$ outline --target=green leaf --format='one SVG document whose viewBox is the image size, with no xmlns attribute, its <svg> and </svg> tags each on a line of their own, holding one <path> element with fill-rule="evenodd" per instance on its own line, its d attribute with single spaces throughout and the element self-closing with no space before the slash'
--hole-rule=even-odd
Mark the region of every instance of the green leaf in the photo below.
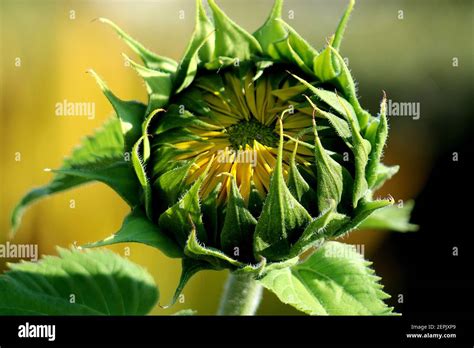
<svg viewBox="0 0 474 348">
<path fill-rule="evenodd" d="M 401 232 L 413 232 L 418 230 L 418 225 L 409 223 L 411 213 L 414 206 L 414 201 L 411 200 L 404 203 L 402 207 L 395 205 L 385 207 L 376 211 L 360 224 L 358 228 L 363 229 L 384 229 Z"/>
<path fill-rule="evenodd" d="M 135 70 L 140 77 L 145 81 L 148 95 L 148 101 L 146 115 L 150 114 L 153 111 L 167 105 L 172 92 L 173 83 L 170 73 L 166 73 L 159 71 L 153 70 L 136 63 L 125 55 L 124 57 Z"/>
<path fill-rule="evenodd" d="M 351 140 L 352 134 L 349 126 L 347 122 L 340 118 L 328 112 L 324 111 L 320 109 L 316 106 L 311 99 L 305 96 L 313 109 L 320 115 L 327 119 L 338 135 L 346 144 L 350 149 L 353 146 Z"/>
<path fill-rule="evenodd" d="M 248 203 L 248 208 L 252 215 L 257 219 L 260 215 L 263 207 L 264 201 L 264 196 L 263 198 L 253 182 L 252 180 Z"/>
<path fill-rule="evenodd" d="M 121 130 L 121 126 L 118 118 L 112 118 L 101 128 L 92 135 L 83 139 L 81 145 L 74 149 L 70 157 L 66 158 L 60 170 L 72 169 L 74 167 L 97 164 L 106 159 L 108 164 L 114 160 L 119 161 L 123 161 L 124 156 L 123 152 L 124 144 Z M 46 185 L 32 190 L 26 194 L 16 206 L 13 211 L 11 216 L 12 232 L 14 232 L 18 227 L 25 209 L 34 202 L 46 196 L 56 193 L 61 192 L 88 182 L 93 181 L 92 177 L 77 176 L 59 173 Z M 127 195 L 127 200 L 134 203 L 137 198 Z M 112 186 L 112 188 L 118 190 L 120 194 L 124 194 L 124 189 Z"/>
<path fill-rule="evenodd" d="M 172 104 L 167 107 L 166 111 L 157 121 L 156 127 L 152 133 L 155 134 L 160 134 L 165 133 L 170 130 L 183 127 L 198 127 L 202 129 L 215 130 L 220 130 L 221 127 L 208 123 L 186 110 L 182 109 L 177 104 Z"/>
<path fill-rule="evenodd" d="M 275 60 L 294 64 L 298 65 L 301 69 L 307 73 L 312 74 L 313 61 L 319 53 L 291 27 L 281 17 L 283 0 L 276 0 L 269 16 L 263 26 L 256 31 L 253 35 L 260 44 L 264 53 Z"/>
<path fill-rule="evenodd" d="M 306 89 L 306 87 L 299 84 L 297 84 L 297 85 L 279 89 L 275 89 L 271 92 L 272 94 L 280 99 L 285 102 L 290 101 L 294 98 L 300 96 Z"/>
<path fill-rule="evenodd" d="M 379 168 L 380 161 L 382 157 L 383 151 L 384 146 L 385 146 L 388 134 L 388 127 L 386 115 L 386 99 L 385 94 L 380 107 L 380 115 L 374 141 L 373 148 L 370 154 L 370 160 L 366 169 L 369 187 L 374 187 L 377 180 L 378 176 L 377 172 Z"/>
<path fill-rule="evenodd" d="M 353 142 L 352 150 L 354 155 L 355 169 L 355 176 L 353 186 L 353 202 L 352 200 L 353 207 L 356 207 L 360 199 L 366 195 L 368 191 L 368 185 L 366 177 L 366 168 L 369 158 L 369 154 L 371 151 L 371 145 L 369 141 L 363 138 L 359 131 L 359 126 L 351 116 L 350 112 L 342 102 L 342 99 L 338 97 L 342 106 L 346 111 L 346 119 L 350 126 L 352 137 L 352 144 Z"/>
<path fill-rule="evenodd" d="M 124 101 L 115 96 L 110 90 L 106 84 L 93 70 L 89 70 L 89 72 L 96 80 L 105 95 L 113 107 L 116 114 L 120 120 L 125 143 L 125 152 L 130 152 L 135 142 L 141 137 L 141 126 L 144 120 L 146 110 L 146 106 L 140 102 L 132 101 Z"/>
<path fill-rule="evenodd" d="M 340 164 L 329 156 L 323 147 L 319 138 L 314 117 L 313 120 L 313 128 L 315 140 L 315 156 L 317 180 L 317 191 L 318 207 L 321 212 L 329 208 L 331 204 L 331 201 L 335 201 L 337 206 L 341 200 L 342 194 L 343 194 L 344 182 L 343 169 Z"/>
<path fill-rule="evenodd" d="M 0 276 L 0 315 L 145 315 L 153 308 L 159 297 L 159 293 L 152 277 L 145 269 L 107 250 L 85 251 L 81 252 L 76 250 L 58 249 L 59 257 L 46 256 L 37 263 L 29 262 L 10 265 L 11 270 Z"/>
<path fill-rule="evenodd" d="M 337 213 L 334 201 L 332 201 L 332 205 L 320 215 L 311 221 L 305 229 L 303 233 L 296 243 L 292 247 L 290 256 L 297 256 L 314 246 L 318 243 L 323 241 L 326 236 L 330 236 L 336 232 L 339 228 L 350 220 L 348 216 L 338 213 Z"/>
<path fill-rule="evenodd" d="M 362 200 L 357 207 L 354 212 L 354 216 L 349 222 L 333 233 L 332 237 L 338 237 L 343 235 L 359 227 L 362 222 L 377 210 L 393 204 L 393 198 L 389 197 L 391 198 L 383 200 L 383 199 L 371 201 Z"/>
<path fill-rule="evenodd" d="M 168 308 L 175 304 L 183 290 L 185 286 L 188 282 L 194 275 L 200 271 L 205 270 L 210 270 L 214 269 L 210 264 L 206 262 L 193 259 L 192 258 L 184 257 L 182 260 L 182 269 L 181 274 L 178 285 L 171 300 L 169 304 L 162 307 L 164 308 Z"/>
<path fill-rule="evenodd" d="M 208 244 L 217 246 L 219 243 L 219 239 L 221 231 L 221 224 L 224 219 L 223 207 L 219 204 L 218 197 L 221 190 L 222 185 L 223 184 L 219 183 L 206 198 L 204 198 L 201 204 L 201 209 L 203 217 L 203 222 L 208 238 Z"/>
<path fill-rule="evenodd" d="M 372 117 L 366 127 L 363 133 L 364 134 L 364 138 L 371 142 L 372 147 L 375 147 L 376 141 L 375 143 L 376 134 L 380 121 L 380 117 Z"/>
<path fill-rule="evenodd" d="M 203 62 L 207 62 L 211 61 L 214 56 L 215 46 L 215 30 L 214 25 L 207 15 L 202 3 L 204 0 L 196 0 L 196 13 L 195 36 L 197 38 L 209 38 L 205 42 L 200 48 L 198 52 L 199 60 Z"/>
<path fill-rule="evenodd" d="M 390 179 L 399 171 L 399 167 L 398 165 L 392 166 L 387 166 L 381 163 L 377 166 L 376 177 L 371 187 L 372 191 L 374 191 L 381 187 L 385 182 L 386 181 Z"/>
<path fill-rule="evenodd" d="M 154 176 L 158 176 L 162 174 L 170 169 L 170 161 L 174 160 L 177 156 L 182 154 L 187 153 L 187 150 L 181 150 L 177 148 L 171 144 L 160 144 L 160 146 L 155 146 L 154 142 L 156 139 L 154 136 L 152 139 L 153 143 L 152 145 L 153 159 L 152 167 L 151 169 Z"/>
<path fill-rule="evenodd" d="M 212 117 L 212 113 L 211 110 L 207 104 L 203 99 L 203 93 L 197 88 L 188 88 L 178 95 L 176 95 L 173 99 L 176 104 L 186 105 L 186 109 L 191 111 L 195 115 L 200 115 L 208 117 Z"/>
<path fill-rule="evenodd" d="M 214 0 L 207 0 L 212 11 L 216 30 L 215 35 L 215 50 L 214 57 L 228 57 L 234 59 L 238 59 L 243 62 L 244 61 L 251 60 L 254 55 L 262 52 L 259 42 L 250 34 L 230 19 L 216 4 Z"/>
<path fill-rule="evenodd" d="M 289 304 L 308 314 L 315 315 L 391 315 L 393 310 L 382 301 L 390 297 L 382 290 L 382 286 L 378 282 L 380 278 L 375 275 L 373 270 L 369 267 L 371 263 L 363 259 L 362 255 L 356 252 L 354 246 L 336 242 L 327 242 L 322 246 L 311 256 L 302 263 L 295 266 L 269 272 L 260 281 L 264 287 L 276 294 L 283 303 Z"/>
<path fill-rule="evenodd" d="M 141 44 L 132 38 L 113 22 L 105 18 L 99 18 L 98 20 L 103 23 L 110 25 L 116 32 L 135 53 L 138 54 L 146 66 L 150 69 L 162 71 L 169 73 L 173 73 L 176 71 L 178 64 L 173 60 L 169 58 L 165 57 L 159 56 L 147 49 Z"/>
<path fill-rule="evenodd" d="M 368 193 L 368 185 L 366 177 L 366 167 L 369 160 L 369 154 L 371 150 L 370 142 L 362 137 L 360 133 L 360 128 L 357 119 L 355 118 L 354 111 L 348 102 L 331 92 L 324 92 L 322 93 L 312 86 L 309 86 L 312 91 L 331 106 L 335 105 L 334 96 L 338 102 L 339 106 L 334 108 L 344 115 L 347 123 L 342 123 L 336 118 L 332 117 L 332 115 L 320 110 L 308 99 L 312 106 L 327 118 L 352 151 L 354 155 L 355 169 L 355 177 L 353 183 L 353 190 L 352 203 L 353 207 L 356 207 L 360 199 Z M 348 123 L 350 127 L 351 140 L 349 143 L 346 127 Z"/>
<path fill-rule="evenodd" d="M 355 2 L 355 0 L 350 0 L 348 7 L 347 7 L 345 12 L 339 23 L 336 31 L 334 36 L 333 47 L 337 50 L 339 50 L 349 18 L 354 6 Z"/>
<path fill-rule="evenodd" d="M 149 219 L 152 219 L 152 190 L 151 186 L 146 170 L 147 163 L 149 158 L 150 154 L 146 152 L 147 146 L 145 145 L 148 140 L 147 135 L 143 135 L 135 144 L 132 150 L 132 162 L 134 169 L 142 188 L 144 195 L 144 204 L 146 213 Z"/>
<path fill-rule="evenodd" d="M 283 0 L 275 0 L 273 7 L 269 16 L 263 26 L 258 29 L 253 35 L 257 40 L 259 42 L 264 53 L 274 59 L 282 59 L 279 53 L 275 47 L 275 43 L 284 41 L 283 40 L 288 37 L 288 33 L 281 22 L 277 21 L 277 19 L 281 18 L 282 8 L 283 4 Z"/>
<path fill-rule="evenodd" d="M 295 78 L 311 91 L 314 95 L 329 106 L 338 113 L 341 117 L 346 118 L 348 112 L 350 116 L 354 121 L 355 129 L 359 130 L 360 129 L 358 125 L 356 115 L 354 110 L 351 104 L 343 98 L 340 97 L 334 92 L 315 87 L 305 80 L 297 76 L 298 75 L 290 74 Z M 341 136 L 350 136 L 350 131 L 348 125 L 344 126 L 342 125 L 337 128 L 341 131 Z M 321 114 L 327 118 L 332 123 L 336 123 L 339 122 L 333 118 L 335 117 L 327 117 L 325 113 L 321 110 Z M 319 113 L 319 108 L 311 101 L 313 100 L 308 100 L 312 106 L 318 110 Z M 336 124 L 332 126 L 336 128 Z"/>
<path fill-rule="evenodd" d="M 305 40 L 288 24 L 281 19 L 279 19 L 276 21 L 281 22 L 288 32 L 288 37 L 285 41 L 287 49 L 283 50 L 284 54 L 283 54 L 290 63 L 296 63 L 301 69 L 303 71 L 308 74 L 313 74 L 313 63 L 314 59 L 318 56 L 318 52 Z M 278 50 L 282 53 L 281 43 L 276 45 Z"/>
<path fill-rule="evenodd" d="M 281 119 L 279 119 L 280 127 L 280 140 L 276 165 L 271 177 L 270 184 L 270 189 L 265 201 L 261 215 L 258 220 L 254 236 L 254 252 L 256 256 L 260 255 L 271 261 L 278 261 L 287 258 L 292 243 L 304 229 L 307 224 L 311 221 L 311 217 L 304 207 L 295 199 L 285 183 L 282 168 L 283 138 L 283 128 Z"/>
<path fill-rule="evenodd" d="M 331 46 L 329 46 L 334 56 L 334 60 L 339 64 L 340 72 L 336 79 L 341 89 L 344 93 L 345 98 L 350 102 L 354 109 L 356 113 L 358 119 L 358 123 L 361 129 L 365 128 L 368 122 L 372 117 L 370 114 L 361 107 L 357 97 L 355 83 L 349 70 L 343 59 L 337 50 L 336 50 Z"/>
<path fill-rule="evenodd" d="M 174 143 L 184 142 L 191 141 L 199 141 L 206 142 L 207 140 L 188 129 L 182 128 L 178 128 L 176 129 L 172 129 L 160 134 L 156 137 L 152 137 L 153 145 L 158 148 L 158 145 L 162 146 L 165 145 L 169 145 L 173 146 Z M 192 152 L 192 149 L 186 150 L 180 150 L 176 149 L 177 151 L 188 152 Z M 157 158 L 158 161 L 162 160 L 161 158 Z M 166 168 L 169 164 L 168 162 Z"/>
<path fill-rule="evenodd" d="M 160 250 L 169 257 L 175 258 L 179 258 L 183 256 L 183 252 L 172 238 L 167 235 L 155 224 L 149 220 L 140 208 L 135 208 L 125 219 L 120 229 L 114 234 L 104 239 L 104 240 L 84 245 L 83 247 L 88 248 L 100 247 L 120 243 L 139 243 L 151 246 Z"/>
<path fill-rule="evenodd" d="M 337 68 L 333 62 L 331 47 L 331 41 L 326 48 L 317 56 L 314 58 L 313 67 L 314 71 L 314 75 L 318 77 L 321 82 L 331 81 L 332 80 L 339 76 L 340 72 Z"/>
<path fill-rule="evenodd" d="M 138 205 L 140 203 L 140 199 L 141 188 L 134 171 L 130 163 L 125 161 L 113 160 L 104 158 L 92 163 L 83 164 L 79 165 L 75 165 L 70 168 L 52 170 L 54 173 L 89 181 L 98 181 L 104 183 L 115 190 L 131 207 Z"/>
<path fill-rule="evenodd" d="M 170 170 L 164 173 L 160 176 L 156 180 L 154 185 L 161 194 L 168 199 L 167 200 L 168 204 L 173 204 L 178 200 L 185 188 L 186 179 L 188 175 L 190 169 L 195 162 L 196 161 L 192 160 L 176 168 Z"/>
<path fill-rule="evenodd" d="M 295 198 L 305 207 L 312 207 L 316 208 L 317 203 L 316 200 L 316 192 L 310 186 L 303 177 L 297 167 L 295 160 L 298 146 L 298 142 L 294 145 L 294 149 L 290 161 L 290 167 L 288 177 L 288 188 Z"/>
<path fill-rule="evenodd" d="M 179 93 L 191 84 L 196 74 L 198 65 L 200 61 L 209 62 L 213 58 L 214 48 L 214 27 L 213 25 L 207 16 L 200 0 L 196 0 L 196 21 L 195 28 L 188 46 L 178 68 L 173 82 L 175 93 Z"/>
<path fill-rule="evenodd" d="M 199 191 L 204 180 L 213 161 L 210 161 L 209 165 L 199 178 L 182 197 L 179 201 L 162 213 L 158 220 L 158 224 L 160 228 L 170 235 L 174 235 L 181 247 L 185 245 L 193 228 L 196 228 L 200 239 L 205 242 L 207 241 L 207 236 L 203 224 L 199 198 Z"/>
<path fill-rule="evenodd" d="M 213 270 L 231 269 L 233 271 L 240 273 L 253 273 L 255 277 L 261 275 L 264 271 L 267 263 L 265 258 L 259 257 L 260 261 L 256 264 L 249 264 L 241 262 L 230 257 L 220 250 L 216 248 L 204 245 L 197 237 L 195 228 L 193 227 L 186 244 L 185 249 L 185 253 L 187 257 L 183 259 L 183 272 L 177 292 L 181 290 L 188 278 L 193 274 L 200 270 L 208 269 Z M 274 263 L 275 267 L 284 263 Z M 295 260 L 290 260 L 291 262 Z"/>
<path fill-rule="evenodd" d="M 234 259 L 228 256 L 221 251 L 215 248 L 206 246 L 202 242 L 198 240 L 196 232 L 196 228 L 193 227 L 190 233 L 187 241 L 185 247 L 185 254 L 190 258 L 197 260 L 206 262 L 213 267 L 210 268 L 215 269 L 222 269 L 232 267 L 239 268 L 245 266 L 245 264 Z"/>
<path fill-rule="evenodd" d="M 241 195 L 234 178 L 231 178 L 231 185 L 230 196 L 227 203 L 225 219 L 220 236 L 222 250 L 229 255 L 234 255 L 234 248 L 238 247 L 239 258 L 243 260 L 250 260 L 253 258 L 252 245 L 253 235 L 257 221 L 252 215 L 249 210 L 245 207 L 245 203 Z"/>
</svg>

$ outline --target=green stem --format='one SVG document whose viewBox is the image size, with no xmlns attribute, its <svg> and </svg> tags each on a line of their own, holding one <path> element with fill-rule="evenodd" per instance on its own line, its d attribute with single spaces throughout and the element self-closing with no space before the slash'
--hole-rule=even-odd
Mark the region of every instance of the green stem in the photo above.
<svg viewBox="0 0 474 348">
<path fill-rule="evenodd" d="M 260 303 L 262 296 L 262 286 L 254 279 L 252 275 L 230 273 L 225 285 L 224 292 L 222 296 L 218 312 L 218 315 L 254 315 Z"/>
</svg>

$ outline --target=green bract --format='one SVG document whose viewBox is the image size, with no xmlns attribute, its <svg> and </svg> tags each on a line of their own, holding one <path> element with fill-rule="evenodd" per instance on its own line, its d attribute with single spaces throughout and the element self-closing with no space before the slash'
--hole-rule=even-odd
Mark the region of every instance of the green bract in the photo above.
<svg viewBox="0 0 474 348">
<path fill-rule="evenodd" d="M 347 245 L 326 241 L 341 236 L 363 224 L 372 227 L 387 227 L 403 231 L 413 230 L 415 226 L 408 224 L 409 211 L 400 212 L 391 207 L 393 199 L 374 199 L 373 193 L 398 171 L 398 166 L 386 166 L 380 162 L 388 131 L 384 97 L 379 116 L 374 117 L 360 106 L 352 76 L 339 52 L 342 37 L 353 5 L 351 1 L 334 35 L 322 51 L 318 52 L 281 18 L 283 0 L 277 0 L 266 23 L 252 35 L 228 18 L 213 1 L 209 0 L 213 21 L 208 18 L 200 0 L 198 0 L 195 30 L 182 60 L 178 62 L 152 53 L 107 19 L 99 19 L 111 26 L 141 59 L 142 65 L 125 57 L 146 83 L 148 102 L 124 101 L 115 96 L 95 72 L 91 72 L 118 115 L 75 150 L 48 185 L 28 193 L 14 211 L 12 221 L 15 228 L 25 207 L 36 199 L 91 181 L 103 181 L 123 197 L 132 208 L 120 230 L 113 235 L 88 247 L 102 246 L 123 242 L 139 242 L 158 248 L 171 257 L 183 258 L 183 273 L 175 298 L 192 275 L 202 269 L 229 269 L 239 274 L 248 273 L 285 301 L 310 314 L 384 314 L 392 312 L 382 301 L 387 296 L 361 256 L 349 250 L 348 257 L 329 257 L 324 253 L 331 248 L 347 252 Z M 300 255 L 317 246 L 317 252 L 301 263 Z"/>
</svg>

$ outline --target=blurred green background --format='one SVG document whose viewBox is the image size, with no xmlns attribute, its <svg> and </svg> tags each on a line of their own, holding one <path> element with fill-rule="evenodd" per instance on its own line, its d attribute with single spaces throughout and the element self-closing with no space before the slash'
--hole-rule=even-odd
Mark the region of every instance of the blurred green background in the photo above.
<svg viewBox="0 0 474 348">
<path fill-rule="evenodd" d="M 28 189 L 47 183 L 51 175 L 42 169 L 59 167 L 62 159 L 81 139 L 103 123 L 111 115 L 111 108 L 86 70 L 92 68 L 102 76 L 117 95 L 124 99 L 146 100 L 145 87 L 134 71 L 125 65 L 121 52 L 134 56 L 109 28 L 91 20 L 98 17 L 106 17 L 114 21 L 146 46 L 159 54 L 179 59 L 183 53 L 194 27 L 194 0 L 119 1 L 0 0 L 0 93 L 0 244 L 7 240 L 10 228 L 9 215 L 14 205 Z M 405 102 L 420 102 L 422 115 L 418 121 L 408 118 L 390 118 L 391 132 L 385 158 L 386 164 L 401 164 L 401 172 L 381 190 L 380 195 L 391 194 L 396 200 L 416 197 L 423 188 L 431 169 L 433 159 L 443 146 L 461 137 L 470 116 L 467 111 L 472 103 L 473 65 L 473 1 L 447 0 L 412 0 L 400 1 L 358 0 L 342 46 L 342 54 L 349 59 L 349 66 L 358 82 L 362 105 L 376 115 L 383 89 L 391 100 Z M 55 254 L 55 246 L 79 245 L 104 238 L 118 229 L 128 209 L 126 205 L 113 191 L 101 184 L 92 184 L 50 198 L 34 206 L 25 214 L 22 225 L 12 242 L 19 243 L 37 243 L 41 254 Z M 348 1 L 336 0 L 288 0 L 284 6 L 284 19 L 315 47 L 320 50 L 334 31 Z M 158 250 L 133 244 L 113 246 L 113 250 L 123 255 L 130 248 L 129 258 L 147 268 L 154 276 L 161 292 L 161 304 L 169 301 L 179 278 L 180 262 L 165 257 Z M 184 308 L 194 308 L 201 314 L 215 314 L 226 272 L 202 272 L 193 278 L 185 289 L 185 302 L 166 310 L 156 307 L 152 314 L 168 314 Z M 376 260 L 375 268 L 388 288 L 396 290 L 403 287 L 396 260 L 380 246 L 389 232 L 359 231 L 346 238 L 344 242 L 364 244 L 367 259 Z M 219 0 L 219 4 L 229 16 L 251 33 L 263 23 L 272 5 L 272 0 Z M 85 117 L 55 117 L 55 104 L 66 100 L 74 102 L 95 102 L 96 117 L 90 121 Z M 259 314 L 298 314 L 294 310 L 282 304 L 272 295 L 266 293 Z M 0 260 L 0 269 L 5 269 L 5 260 Z M 69 207 L 72 198 L 75 202 L 74 210 Z M 22 156 L 20 161 L 15 160 L 18 153 Z M 459 66 L 452 66 L 456 57 Z"/>
</svg>

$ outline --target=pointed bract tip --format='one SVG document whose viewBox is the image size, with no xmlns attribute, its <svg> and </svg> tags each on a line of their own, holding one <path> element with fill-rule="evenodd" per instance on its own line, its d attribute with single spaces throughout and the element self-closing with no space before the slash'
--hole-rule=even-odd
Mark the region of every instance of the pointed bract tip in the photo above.
<svg viewBox="0 0 474 348">
<path fill-rule="evenodd" d="M 126 54 L 123 52 L 121 54 L 123 58 L 127 61 L 131 63 L 133 63 L 132 59 Z"/>
<path fill-rule="evenodd" d="M 333 44 L 335 37 L 334 33 L 333 35 L 332 35 L 328 37 L 326 37 L 326 42 L 327 46 L 333 49 L 335 48 L 333 48 Z"/>
<path fill-rule="evenodd" d="M 313 110 L 312 116 L 313 118 L 314 124 L 315 126 L 315 113 L 317 112 L 321 114 L 322 114 L 322 110 L 317 107 L 316 104 L 314 104 L 310 97 L 304 94 L 304 96 L 310 104 L 312 106 Z"/>
<path fill-rule="evenodd" d="M 102 17 L 98 17 L 92 20 L 93 21 L 97 21 L 101 23 L 104 23 L 114 25 L 114 23 L 110 20 L 106 18 Z"/>
<path fill-rule="evenodd" d="M 85 72 L 91 75 L 96 81 L 99 86 L 104 92 L 109 91 L 107 84 L 103 81 L 99 75 L 92 69 L 89 69 Z"/>
<path fill-rule="evenodd" d="M 170 308 L 173 304 L 174 303 L 171 303 L 167 305 L 163 305 L 160 303 L 158 303 L 158 306 L 162 309 L 166 309 Z"/>
<path fill-rule="evenodd" d="M 88 69 L 84 72 L 87 74 L 93 75 L 92 76 L 97 79 L 98 78 L 98 74 L 91 68 Z"/>
<path fill-rule="evenodd" d="M 383 89 L 382 91 L 383 93 L 383 97 L 380 106 L 380 116 L 386 116 L 387 98 L 386 92 Z"/>
<path fill-rule="evenodd" d="M 339 23 L 335 33 L 334 46 L 337 50 L 339 50 L 344 34 L 345 30 L 354 6 L 355 5 L 355 1 L 354 0 L 350 0 L 348 5 Z"/>
<path fill-rule="evenodd" d="M 282 13 L 282 9 L 284 1 L 285 0 L 275 0 L 273 7 L 270 14 L 270 18 L 273 19 L 281 18 Z"/>
<path fill-rule="evenodd" d="M 279 123 L 279 127 L 280 139 L 283 139 L 283 117 L 285 112 L 289 110 L 288 109 L 284 111 L 283 112 L 279 118 L 278 119 Z"/>
</svg>

